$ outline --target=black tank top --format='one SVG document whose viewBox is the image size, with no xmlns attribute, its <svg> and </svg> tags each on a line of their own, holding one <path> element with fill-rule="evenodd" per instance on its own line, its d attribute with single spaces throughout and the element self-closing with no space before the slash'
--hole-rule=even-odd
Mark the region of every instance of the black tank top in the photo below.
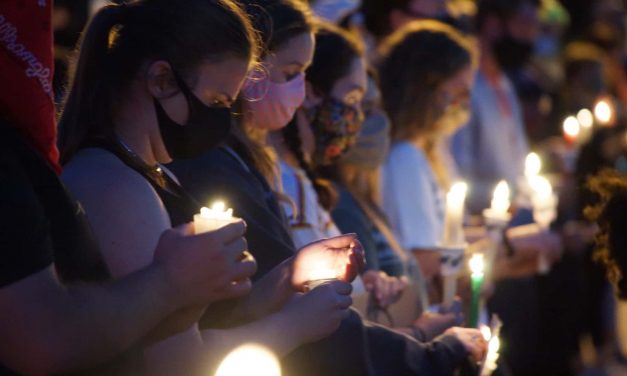
<svg viewBox="0 0 627 376">
<path fill-rule="evenodd" d="M 126 165 L 144 177 L 151 185 L 163 203 L 171 222 L 172 227 L 193 221 L 193 216 L 200 211 L 201 205 L 194 199 L 160 166 L 153 167 L 148 165 L 131 151 L 126 149 L 118 143 L 102 139 L 97 139 L 87 142 L 83 148 L 91 147 L 104 149 L 112 153 Z"/>
</svg>

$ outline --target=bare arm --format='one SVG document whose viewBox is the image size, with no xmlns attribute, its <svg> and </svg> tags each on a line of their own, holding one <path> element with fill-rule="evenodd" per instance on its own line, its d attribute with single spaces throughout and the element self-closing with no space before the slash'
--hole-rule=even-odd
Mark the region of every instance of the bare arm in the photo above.
<svg viewBox="0 0 627 376">
<path fill-rule="evenodd" d="M 0 357 L 3 363 L 19 372 L 27 374 L 54 374 L 95 365 L 130 347 L 167 315 L 180 305 L 179 299 L 167 282 L 161 267 L 153 265 L 116 282 L 105 286 L 63 287 L 59 282 L 52 266 L 0 290 L 0 336 L 3 344 L 0 348 Z"/>
</svg>

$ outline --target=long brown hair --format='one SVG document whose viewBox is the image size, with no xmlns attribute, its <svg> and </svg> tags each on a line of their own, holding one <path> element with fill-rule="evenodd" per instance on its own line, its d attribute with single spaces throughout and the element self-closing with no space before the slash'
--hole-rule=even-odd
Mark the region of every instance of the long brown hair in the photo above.
<svg viewBox="0 0 627 376">
<path fill-rule="evenodd" d="M 429 20 L 412 22 L 392 35 L 383 42 L 381 49 L 382 63 L 379 71 L 384 108 L 391 118 L 392 124 L 392 142 L 411 141 L 421 138 L 424 142 L 424 150 L 440 183 L 445 186 L 449 183 L 442 160 L 438 157 L 438 140 L 434 137 L 439 127 L 438 120 L 443 114 L 444 109 L 438 100 L 438 89 L 450 78 L 472 64 L 473 60 L 473 52 L 471 43 L 451 26 L 437 21 Z"/>
<path fill-rule="evenodd" d="M 93 17 L 82 36 L 78 46 L 78 58 L 74 68 L 69 91 L 59 123 L 60 130 L 61 162 L 66 164 L 86 140 L 94 137 L 113 138 L 114 115 L 128 87 L 149 60 L 166 60 L 184 77 L 193 81 L 196 68 L 204 61 L 218 61 L 231 56 L 253 64 L 258 55 L 258 43 L 256 34 L 249 20 L 239 6 L 233 0 L 141 0 L 125 5 L 112 5 L 104 7 Z"/>
<path fill-rule="evenodd" d="M 318 25 L 309 7 L 302 0 L 241 0 L 240 3 L 244 6 L 256 29 L 259 33 L 263 46 L 261 57 L 281 49 L 292 38 L 304 33 L 312 33 L 316 32 Z M 278 179 L 278 172 L 276 166 L 276 157 L 266 144 L 267 131 L 257 129 L 250 125 L 245 114 L 245 108 L 244 98 L 240 97 L 236 105 L 240 113 L 232 134 L 238 152 L 257 168 L 278 193 L 279 189 L 274 184 Z"/>
</svg>

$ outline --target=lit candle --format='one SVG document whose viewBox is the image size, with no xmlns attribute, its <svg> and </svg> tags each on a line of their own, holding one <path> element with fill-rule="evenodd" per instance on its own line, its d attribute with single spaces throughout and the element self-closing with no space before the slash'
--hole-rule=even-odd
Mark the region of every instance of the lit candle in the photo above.
<svg viewBox="0 0 627 376">
<path fill-rule="evenodd" d="M 557 215 L 557 207 L 558 201 L 557 197 L 553 192 L 550 182 L 544 176 L 536 176 L 529 180 L 532 191 L 532 201 L 534 221 L 544 230 L 548 230 L 551 224 L 555 219 Z M 544 253 L 540 253 L 538 257 L 538 272 L 541 274 L 547 274 L 550 270 L 550 265 Z"/>
<path fill-rule="evenodd" d="M 600 99 L 596 104 L 594 108 L 594 115 L 599 124 L 604 125 L 608 125 L 611 121 L 613 117 L 613 112 L 612 107 L 610 103 L 607 99 Z"/>
<path fill-rule="evenodd" d="M 463 226 L 464 204 L 468 188 L 467 184 L 463 182 L 456 182 L 451 188 L 447 194 L 446 199 L 446 206 L 444 230 L 442 242 L 442 245 L 446 247 L 451 246 L 460 246 L 465 244 L 465 238 L 463 230 Z"/>
<path fill-rule="evenodd" d="M 480 376 L 489 376 L 496 370 L 499 357 L 500 341 L 499 337 L 502 324 L 501 320 L 494 314 L 491 321 L 491 327 L 483 325 L 481 326 L 480 330 L 484 338 L 488 344 L 488 350 L 479 373 Z"/>
<path fill-rule="evenodd" d="M 497 362 L 499 358 L 500 340 L 498 336 L 492 336 L 488 342 L 488 350 L 480 376 L 488 376 L 492 374 L 492 372 L 496 370 L 497 366 Z"/>
<path fill-rule="evenodd" d="M 281 368 L 278 359 L 274 353 L 265 347 L 260 345 L 252 344 L 246 344 L 237 348 L 227 355 L 220 364 L 215 375 L 216 376 L 233 376 L 248 375 L 271 376 L 281 376 Z"/>
<path fill-rule="evenodd" d="M 565 140 L 570 144 L 572 144 L 576 142 L 579 136 L 581 129 L 579 122 L 575 116 L 569 116 L 564 120 L 563 125 L 563 131 Z"/>
<path fill-rule="evenodd" d="M 582 109 L 578 112 L 576 117 L 578 121 L 582 128 L 592 128 L 592 127 L 594 123 L 594 119 L 593 115 L 591 111 L 587 109 Z"/>
<path fill-rule="evenodd" d="M 213 204 L 210 208 L 202 207 L 199 214 L 194 215 L 194 225 L 196 234 L 217 230 L 231 223 L 238 221 L 239 219 L 233 216 L 233 209 L 226 209 L 224 202 L 218 201 Z"/>
<path fill-rule="evenodd" d="M 511 204 L 510 199 L 510 191 L 509 186 L 506 181 L 502 180 L 496 185 L 491 202 L 491 206 L 487 214 L 494 218 L 508 219 L 509 215 L 508 210 Z"/>
<path fill-rule="evenodd" d="M 304 285 L 304 290 L 308 292 L 321 285 L 337 280 L 338 276 L 337 270 L 332 268 L 327 265 L 322 263 L 317 263 L 319 264 L 314 265 L 309 269 L 307 281 Z"/>
<path fill-rule="evenodd" d="M 469 327 L 477 327 L 479 318 L 481 288 L 484 278 L 484 256 L 481 254 L 474 254 L 469 261 L 469 265 L 471 272 L 471 299 L 469 319 Z"/>
<path fill-rule="evenodd" d="M 534 214 L 534 221 L 540 225 L 543 228 L 547 229 L 555 218 L 556 214 L 557 197 L 554 195 L 552 187 L 548 179 L 542 176 L 536 176 L 531 178 L 529 182 L 532 190 L 532 203 Z"/>
<path fill-rule="evenodd" d="M 525 162 L 525 176 L 528 178 L 536 176 L 540 173 L 542 167 L 542 163 L 540 158 L 537 153 L 532 152 L 527 155 Z"/>
</svg>

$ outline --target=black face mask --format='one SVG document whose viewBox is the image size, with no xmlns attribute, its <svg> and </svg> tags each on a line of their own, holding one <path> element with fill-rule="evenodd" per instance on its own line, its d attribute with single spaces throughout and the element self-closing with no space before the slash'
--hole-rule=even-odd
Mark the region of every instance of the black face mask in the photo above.
<svg viewBox="0 0 627 376">
<path fill-rule="evenodd" d="M 510 35 L 506 35 L 497 40 L 493 45 L 493 51 L 498 62 L 502 69 L 507 70 L 514 70 L 523 67 L 530 59 L 534 50 L 534 46 L 532 42 L 522 40 L 515 38 Z"/>
<path fill-rule="evenodd" d="M 167 151 L 172 159 L 185 159 L 197 157 L 224 142 L 230 134 L 231 120 L 231 113 L 228 108 L 216 107 L 209 107 L 199 100 L 178 74 L 173 73 L 176 81 L 188 101 L 189 115 L 186 124 L 178 124 L 169 117 L 158 100 L 154 98 L 154 103 L 161 136 Z"/>
</svg>

